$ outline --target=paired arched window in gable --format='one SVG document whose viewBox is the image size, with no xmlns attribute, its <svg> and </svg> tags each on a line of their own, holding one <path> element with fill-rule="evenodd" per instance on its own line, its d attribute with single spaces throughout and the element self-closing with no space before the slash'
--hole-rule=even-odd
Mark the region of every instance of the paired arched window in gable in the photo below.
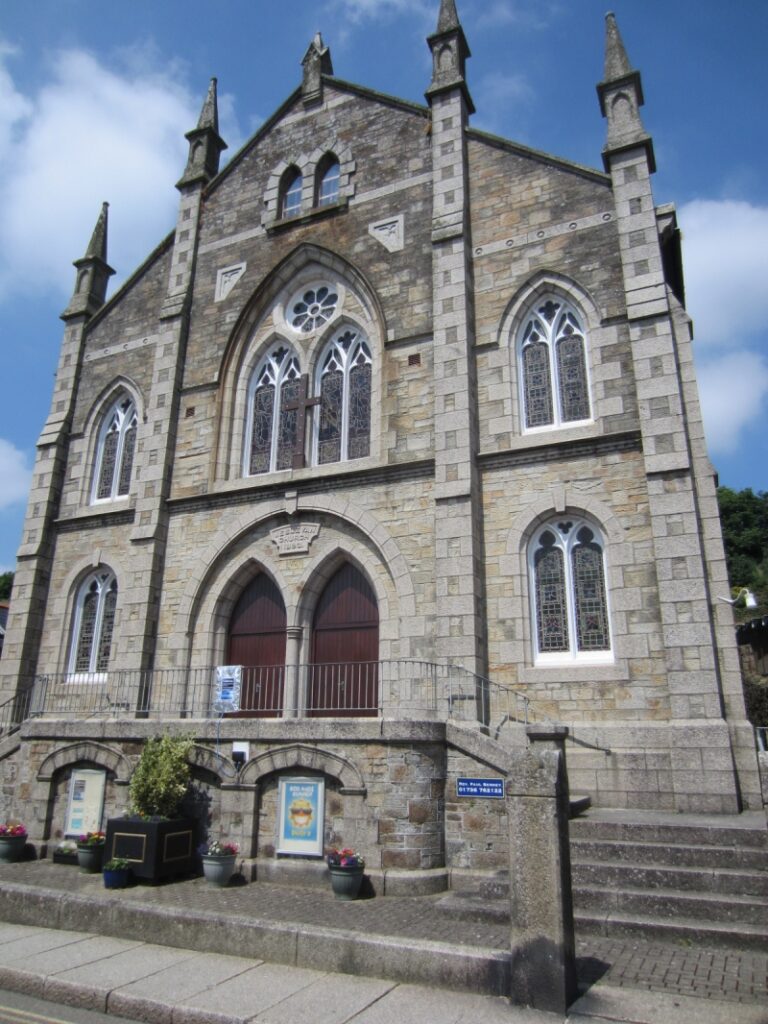
<svg viewBox="0 0 768 1024">
<path fill-rule="evenodd" d="M 566 515 L 547 522 L 536 531 L 529 545 L 528 558 L 532 604 L 535 660 L 539 662 L 588 661 L 611 660 L 611 647 L 603 538 L 598 526 L 584 519 Z"/>
<path fill-rule="evenodd" d="M 68 672 L 73 673 L 93 674 L 107 672 L 112 648 L 118 589 L 115 575 L 106 566 L 101 568 L 87 577 L 78 591 L 74 610 Z"/>
<path fill-rule="evenodd" d="M 107 412 L 103 420 L 97 444 L 92 495 L 92 502 L 108 501 L 129 495 L 136 439 L 138 417 L 135 403 L 128 395 L 122 394 Z"/>
<path fill-rule="evenodd" d="M 287 218 L 298 216 L 301 212 L 301 207 L 303 184 L 303 177 L 301 172 L 295 165 L 286 170 L 281 181 L 279 205 L 280 217 Z"/>
<path fill-rule="evenodd" d="M 327 206 L 338 202 L 340 181 L 340 163 L 334 154 L 330 153 L 325 155 L 318 165 L 316 176 L 315 205 L 319 207 Z"/>
<path fill-rule="evenodd" d="M 247 461 L 244 470 L 247 476 L 291 468 L 297 437 L 297 409 L 287 408 L 298 401 L 300 374 L 298 358 L 283 344 L 271 351 L 257 368 L 251 379 L 248 396 L 248 418 L 245 432 L 249 442 L 246 447 Z"/>
<path fill-rule="evenodd" d="M 529 430 L 557 427 L 589 421 L 592 417 L 587 366 L 586 338 L 581 314 L 558 295 L 550 295 L 538 300 L 523 319 L 517 345 L 523 428 Z"/>
<path fill-rule="evenodd" d="M 322 354 L 318 363 L 316 392 L 321 397 L 316 436 L 316 462 L 320 464 L 351 460 L 368 456 L 370 449 L 371 388 L 372 359 L 369 347 L 362 333 L 347 327 L 333 338 Z"/>
</svg>

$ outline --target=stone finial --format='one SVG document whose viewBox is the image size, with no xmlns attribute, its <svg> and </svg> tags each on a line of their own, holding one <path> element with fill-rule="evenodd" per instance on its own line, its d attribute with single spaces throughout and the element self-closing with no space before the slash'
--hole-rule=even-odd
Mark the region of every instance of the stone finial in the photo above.
<svg viewBox="0 0 768 1024">
<path fill-rule="evenodd" d="M 214 76 L 210 81 L 207 94 L 203 104 L 196 128 L 186 133 L 186 137 L 190 145 L 188 160 L 184 173 L 177 184 L 178 188 L 202 182 L 204 184 L 211 180 L 218 172 L 221 152 L 228 147 L 218 132 L 217 80 Z"/>
<path fill-rule="evenodd" d="M 323 42 L 320 32 L 318 31 L 310 44 L 302 61 L 303 74 L 302 87 L 302 96 L 305 102 L 319 101 L 322 97 L 322 81 L 323 75 L 334 75 L 330 50 Z"/>
<path fill-rule="evenodd" d="M 440 93 L 457 88 L 463 92 L 469 113 L 474 113 L 474 108 L 465 80 L 465 61 L 471 54 L 456 9 L 455 0 L 441 0 L 436 32 L 426 40 L 433 54 L 433 67 L 432 80 L 426 94 L 428 101 Z"/>
<path fill-rule="evenodd" d="M 77 271 L 75 287 L 68 306 L 61 315 L 62 319 L 67 320 L 77 316 L 92 316 L 104 304 L 109 277 L 116 272 L 107 264 L 108 202 L 103 202 L 99 215 L 84 256 L 73 263 Z"/>
<path fill-rule="evenodd" d="M 608 13 L 606 17 L 605 78 L 597 87 L 601 110 L 608 123 L 607 141 L 602 153 L 606 169 L 610 171 L 610 155 L 639 146 L 646 149 L 650 171 L 656 170 L 651 138 L 645 130 L 639 111 L 644 102 L 641 78 L 639 72 L 633 69 L 629 60 L 613 13 Z"/>
</svg>

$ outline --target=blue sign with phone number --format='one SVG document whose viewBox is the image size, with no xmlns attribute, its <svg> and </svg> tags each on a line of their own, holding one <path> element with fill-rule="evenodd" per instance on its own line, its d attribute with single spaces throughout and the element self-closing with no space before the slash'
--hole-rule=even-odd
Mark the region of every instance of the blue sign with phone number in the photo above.
<svg viewBox="0 0 768 1024">
<path fill-rule="evenodd" d="M 504 779 L 465 778 L 459 777 L 456 784 L 457 797 L 469 797 L 499 799 L 504 799 Z"/>
</svg>

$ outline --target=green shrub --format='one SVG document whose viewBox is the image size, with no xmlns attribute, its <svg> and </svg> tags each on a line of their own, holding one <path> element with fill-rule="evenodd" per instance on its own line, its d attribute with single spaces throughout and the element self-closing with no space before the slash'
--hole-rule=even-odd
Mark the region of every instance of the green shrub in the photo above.
<svg viewBox="0 0 768 1024">
<path fill-rule="evenodd" d="M 192 745 L 192 739 L 166 735 L 147 740 L 130 782 L 131 811 L 145 817 L 160 817 L 171 818 L 177 816 L 182 801 L 187 791 L 191 776 L 189 763 L 187 759 Z"/>
<path fill-rule="evenodd" d="M 768 726 L 768 679 L 745 675 L 744 682 L 744 690 L 747 718 L 754 726 Z"/>
</svg>

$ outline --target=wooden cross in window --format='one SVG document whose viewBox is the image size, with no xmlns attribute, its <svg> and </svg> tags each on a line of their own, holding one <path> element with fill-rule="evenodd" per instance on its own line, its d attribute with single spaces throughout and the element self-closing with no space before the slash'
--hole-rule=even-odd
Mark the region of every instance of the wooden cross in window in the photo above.
<svg viewBox="0 0 768 1024">
<path fill-rule="evenodd" d="M 296 433 L 292 464 L 292 468 L 303 468 L 305 464 L 305 436 L 307 411 L 321 403 L 321 396 L 308 397 L 309 385 L 309 374 L 303 374 L 300 379 L 298 395 L 295 401 L 284 404 L 285 411 L 297 411 Z"/>
</svg>

